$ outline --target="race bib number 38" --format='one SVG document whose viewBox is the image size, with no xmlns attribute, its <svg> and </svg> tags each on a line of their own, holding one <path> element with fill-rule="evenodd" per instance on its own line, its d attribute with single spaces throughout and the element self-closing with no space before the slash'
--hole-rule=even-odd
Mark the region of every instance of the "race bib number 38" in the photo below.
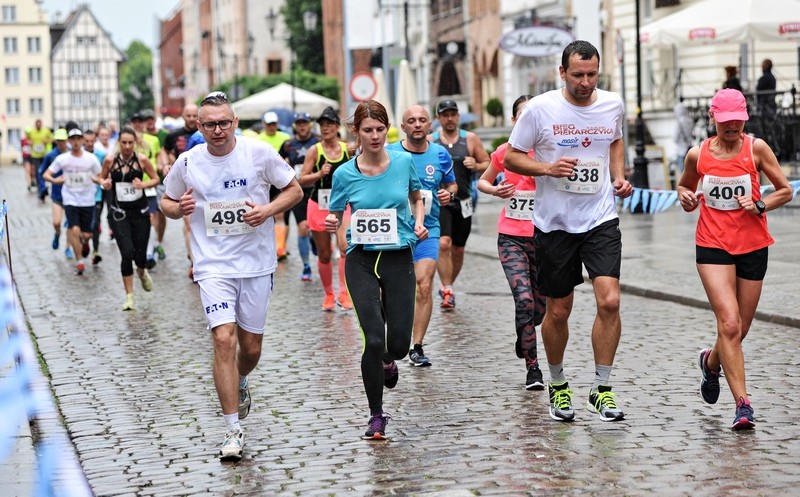
<svg viewBox="0 0 800 497">
<path fill-rule="evenodd" d="M 246 199 L 219 202 L 209 202 L 204 207 L 204 216 L 207 236 L 217 236 L 240 235 L 252 232 L 257 229 L 246 224 L 243 219 L 244 214 L 252 209 L 245 204 Z"/>
<path fill-rule="evenodd" d="M 577 165 L 574 167 L 572 176 L 559 179 L 557 190 L 570 193 L 587 194 L 595 194 L 600 191 L 604 177 L 604 167 L 605 163 L 602 157 L 597 158 L 579 159 Z"/>
<path fill-rule="evenodd" d="M 747 197 L 752 197 L 752 185 L 749 174 L 733 177 L 722 177 L 707 175 L 703 177 L 703 194 L 705 198 L 705 202 L 708 207 L 720 210 L 737 210 L 741 208 L 736 197 L 742 196 Z"/>
<path fill-rule="evenodd" d="M 370 244 L 372 245 L 397 244 L 399 240 L 397 230 L 397 214 L 396 209 L 361 209 L 352 214 L 350 229 L 351 244 Z"/>
</svg>

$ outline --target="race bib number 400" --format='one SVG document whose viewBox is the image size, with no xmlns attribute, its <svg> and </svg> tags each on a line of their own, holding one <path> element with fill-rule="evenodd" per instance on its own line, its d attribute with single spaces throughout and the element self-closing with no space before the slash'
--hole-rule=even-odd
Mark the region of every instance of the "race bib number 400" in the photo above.
<svg viewBox="0 0 800 497">
<path fill-rule="evenodd" d="M 708 207 L 720 210 L 737 210 L 741 208 L 736 197 L 742 196 L 747 197 L 752 197 L 752 185 L 749 174 L 733 177 L 722 177 L 706 175 L 703 179 L 703 194 L 705 198 L 705 202 Z"/>
<path fill-rule="evenodd" d="M 600 191 L 604 177 L 604 169 L 605 163 L 602 157 L 587 159 L 579 159 L 577 164 L 573 170 L 573 175 L 559 179 L 557 190 L 570 193 L 587 194 L 594 194 Z"/>
<path fill-rule="evenodd" d="M 236 200 L 217 202 L 209 202 L 204 207 L 204 216 L 207 236 L 217 236 L 240 235 L 249 233 L 257 229 L 246 224 L 243 219 L 244 214 L 252 209 L 245 204 L 246 199 Z"/>
<path fill-rule="evenodd" d="M 535 191 L 531 190 L 519 190 L 515 192 L 514 196 L 507 200 L 505 215 L 506 218 L 522 220 L 531 220 L 534 206 L 535 196 Z"/>
<path fill-rule="evenodd" d="M 350 233 L 351 243 L 355 244 L 390 245 L 397 244 L 399 240 L 397 230 L 397 214 L 396 209 L 361 209 L 352 214 L 350 229 Z"/>
</svg>

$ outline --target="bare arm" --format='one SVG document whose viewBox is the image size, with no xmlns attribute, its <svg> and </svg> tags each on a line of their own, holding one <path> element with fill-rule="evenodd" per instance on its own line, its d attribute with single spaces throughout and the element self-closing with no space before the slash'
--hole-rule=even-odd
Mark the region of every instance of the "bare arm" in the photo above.
<svg viewBox="0 0 800 497">
<path fill-rule="evenodd" d="M 699 156 L 699 147 L 692 147 L 687 154 L 685 160 L 684 170 L 680 178 L 677 189 L 679 202 L 684 211 L 690 212 L 696 209 L 699 204 L 699 200 L 696 194 L 696 191 L 700 177 L 697 171 L 697 160 Z"/>
<path fill-rule="evenodd" d="M 425 240 L 428 236 L 428 230 L 424 227 L 425 208 L 421 192 L 417 190 L 409 192 L 409 201 L 413 207 L 415 222 L 414 227 L 414 231 L 419 240 Z"/>
<path fill-rule="evenodd" d="M 478 190 L 484 193 L 502 198 L 508 198 L 514 195 L 515 189 L 515 185 L 505 180 L 495 187 L 494 183 L 499 173 L 491 163 L 483 173 L 477 184 Z"/>
<path fill-rule="evenodd" d="M 572 175 L 574 167 L 577 163 L 577 159 L 568 157 L 561 157 L 558 162 L 553 163 L 539 162 L 528 156 L 527 151 L 523 151 L 515 148 L 510 145 L 506 150 L 504 161 L 504 167 L 508 170 L 520 174 L 528 176 L 539 176 L 568 177 Z"/>
<path fill-rule="evenodd" d="M 490 165 L 490 158 L 477 134 L 470 132 L 467 135 L 467 143 L 469 154 L 470 155 L 464 158 L 464 166 L 473 171 L 479 173 L 484 171 Z"/>
<path fill-rule="evenodd" d="M 633 188 L 629 181 L 625 178 L 624 147 L 624 143 L 622 138 L 612 141 L 609 152 L 610 170 L 613 180 L 614 194 L 621 198 L 629 197 L 633 192 Z"/>
<path fill-rule="evenodd" d="M 760 139 L 756 139 L 753 144 L 753 150 L 756 163 L 768 178 L 774 187 L 775 191 L 762 199 L 766 206 L 765 211 L 773 210 L 783 205 L 792 200 L 792 189 L 787 180 L 774 153 L 767 143 Z M 746 208 L 744 204 L 742 208 Z"/>
<path fill-rule="evenodd" d="M 146 182 L 141 182 L 141 188 L 149 188 L 154 187 L 160 184 L 160 179 L 155 169 L 149 159 L 143 154 L 139 154 L 138 158 L 143 170 L 151 179 Z M 134 181 L 134 186 L 136 183 Z"/>
<path fill-rule="evenodd" d="M 321 180 L 325 176 L 330 173 L 331 166 L 327 163 L 322 166 L 320 171 L 313 173 L 312 172 L 317 161 L 318 157 L 317 147 L 315 146 L 307 151 L 301 171 L 299 180 L 300 186 L 307 187 L 312 185 L 317 181 Z"/>
</svg>

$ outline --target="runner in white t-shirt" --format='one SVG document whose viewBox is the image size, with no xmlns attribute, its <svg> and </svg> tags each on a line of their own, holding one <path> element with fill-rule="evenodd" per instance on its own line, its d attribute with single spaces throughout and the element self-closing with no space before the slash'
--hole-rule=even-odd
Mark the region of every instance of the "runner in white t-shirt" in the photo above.
<svg viewBox="0 0 800 497">
<path fill-rule="evenodd" d="M 76 272 L 79 276 L 84 273 L 86 263 L 83 245 L 91 239 L 94 228 L 95 199 L 96 185 L 100 183 L 99 175 L 102 169 L 99 161 L 94 154 L 86 152 L 82 149 L 83 135 L 80 129 L 76 128 L 68 131 L 68 140 L 71 148 L 70 152 L 59 155 L 43 174 L 44 180 L 54 184 L 62 184 L 62 199 L 68 227 L 68 244 L 72 249 L 77 260 Z M 64 172 L 61 176 L 55 177 L 59 172 Z"/>
<path fill-rule="evenodd" d="M 623 103 L 616 94 L 596 89 L 599 72 L 600 54 L 592 44 L 579 40 L 569 44 L 563 51 L 560 73 L 566 87 L 542 94 L 529 101 L 513 128 L 505 158 L 505 167 L 510 171 L 536 177 L 536 204 L 533 212 L 534 242 L 540 265 L 540 292 L 547 297 L 546 312 L 541 329 L 550 375 L 548 387 L 551 418 L 561 421 L 573 421 L 572 395 L 563 370 L 563 359 L 569 335 L 568 321 L 573 305 L 574 287 L 583 282 L 581 265 L 585 266 L 593 284 L 597 306 L 597 312 L 592 331 L 595 365 L 595 380 L 588 397 L 587 408 L 605 421 L 617 421 L 625 418 L 608 383 L 621 331 L 619 308 L 620 284 L 621 237 L 615 206 L 615 197 L 627 198 L 632 192 L 631 184 L 624 177 L 624 145 L 622 137 Z M 535 159 L 527 156 L 530 149 L 535 150 Z"/>
<path fill-rule="evenodd" d="M 273 217 L 289 209 L 302 199 L 302 191 L 293 171 L 268 144 L 233 134 L 239 123 L 224 92 L 213 92 L 202 101 L 197 124 L 207 142 L 179 155 L 164 181 L 166 191 L 160 205 L 166 216 L 175 219 L 191 215 L 191 239 L 195 281 L 199 284 L 203 306 L 214 340 L 214 357 L 213 376 L 227 431 L 219 456 L 225 460 L 238 460 L 242 458 L 243 435 L 239 421 L 249 413 L 251 402 L 247 377 L 258 363 L 272 288 L 272 275 L 277 265 Z M 270 201 L 270 186 L 274 186 L 282 192 Z"/>
</svg>

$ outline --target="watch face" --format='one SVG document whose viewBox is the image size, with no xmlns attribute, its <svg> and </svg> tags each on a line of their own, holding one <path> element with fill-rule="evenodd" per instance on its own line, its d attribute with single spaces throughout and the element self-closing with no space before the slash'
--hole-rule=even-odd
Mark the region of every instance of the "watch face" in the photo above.
<svg viewBox="0 0 800 497">
<path fill-rule="evenodd" d="M 760 200 L 755 203 L 756 208 L 762 213 L 765 211 L 766 207 L 765 203 L 762 201 Z"/>
</svg>

